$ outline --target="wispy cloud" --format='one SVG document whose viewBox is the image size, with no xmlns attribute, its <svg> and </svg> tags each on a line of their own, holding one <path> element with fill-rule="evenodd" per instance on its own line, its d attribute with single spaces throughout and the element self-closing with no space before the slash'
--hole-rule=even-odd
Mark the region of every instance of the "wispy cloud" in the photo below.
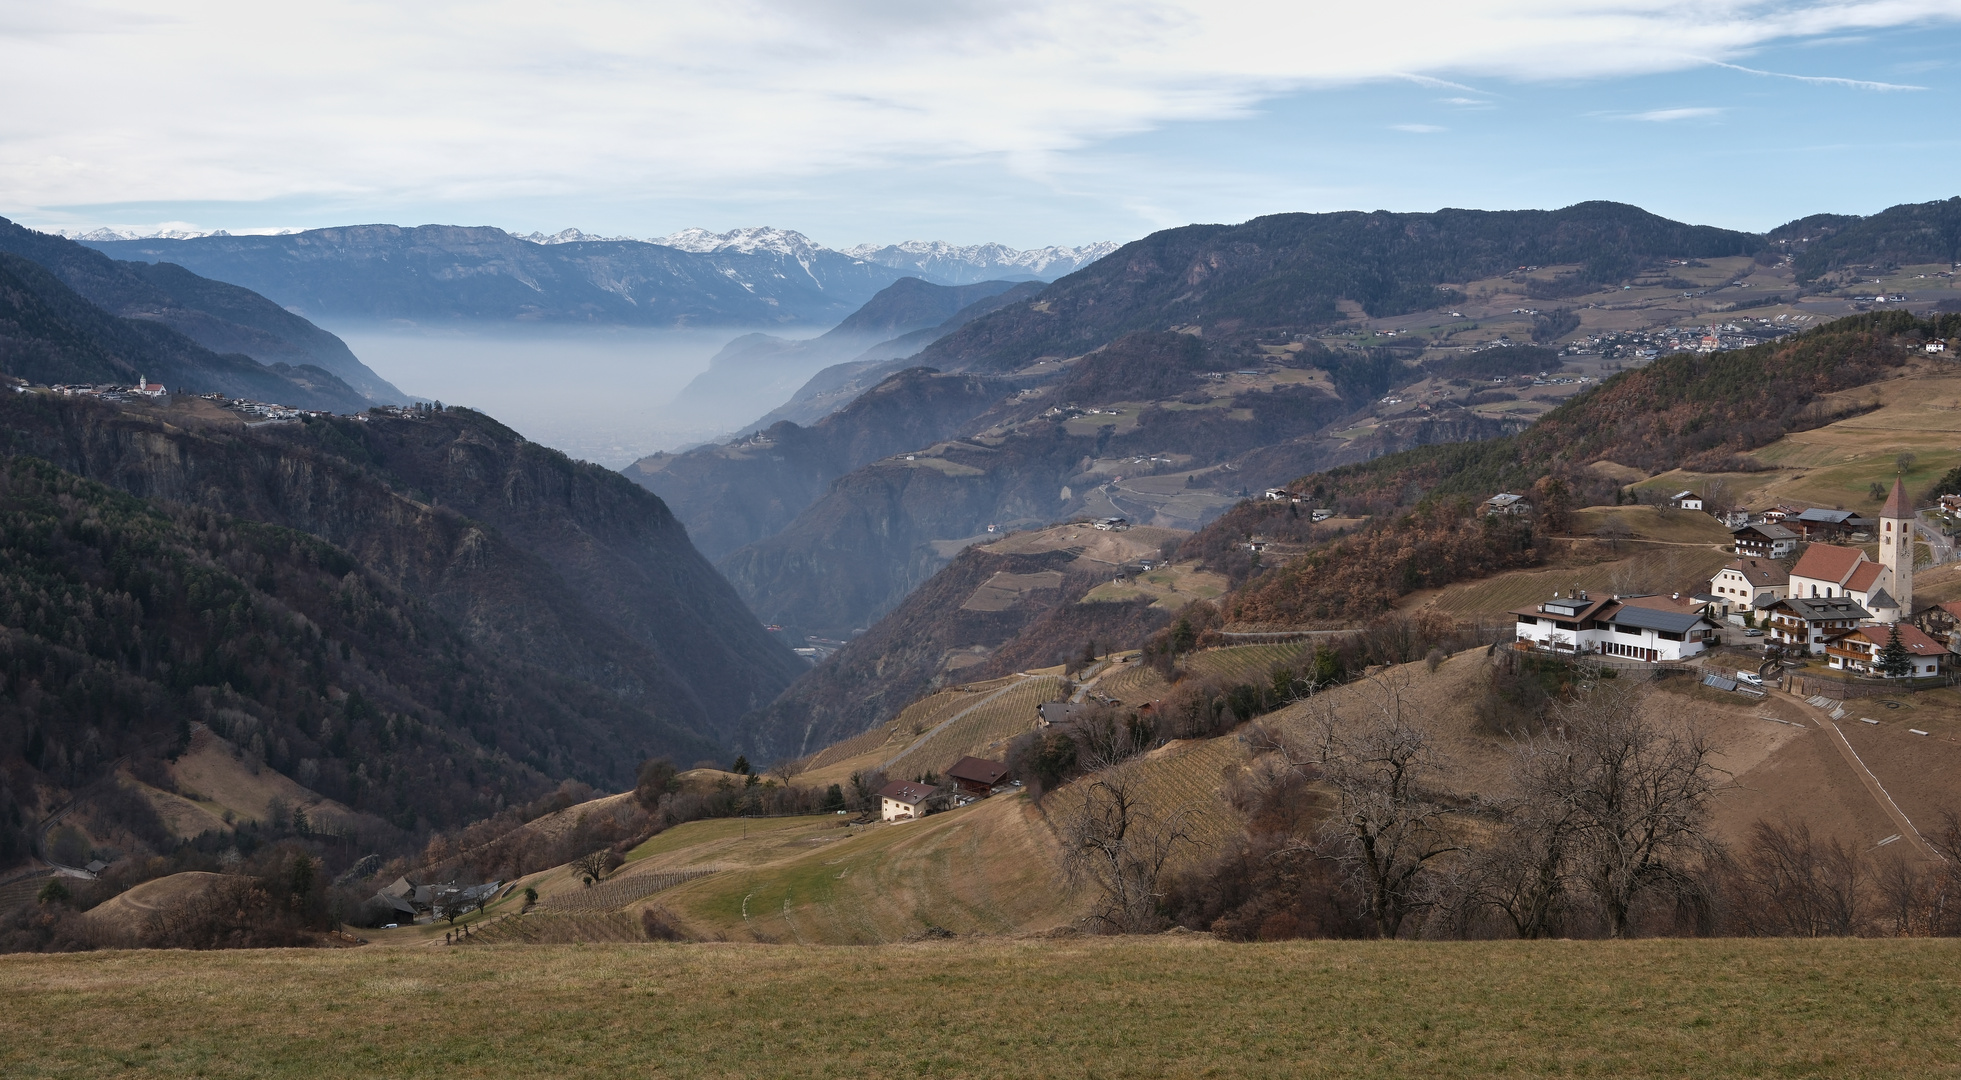
<svg viewBox="0 0 1961 1080">
<path fill-rule="evenodd" d="M 1856 89 L 1885 92 L 1904 91 L 1923 91 L 1930 88 L 1923 86 L 1901 84 L 1837 77 L 1800 75 L 1756 69 L 1726 62 L 1710 60 L 1714 66 L 1758 76 L 1778 78 L 1814 84 L 1840 86 Z"/>
<path fill-rule="evenodd" d="M 1734 64 L 1764 45 L 1961 19 L 1961 0 L 1761 0 L 1688 4 L 1673 0 L 1406 0 L 1394 5 L 1276 5 L 1248 0 L 959 0 L 931 6 L 850 0 L 762 0 L 653 4 L 621 0 L 565 0 L 549 5 L 484 0 L 392 5 L 350 0 L 268 5 L 261 0 L 125 0 L 86 9 L 0 0 L 0 99 L 15 107 L 0 109 L 0 206 L 27 207 L 199 199 L 241 201 L 306 196 L 454 200 L 577 195 L 651 197 L 879 168 L 991 160 L 1024 177 L 1055 175 L 1060 158 L 1103 141 L 1183 122 L 1242 117 L 1282 93 L 1399 80 L 1482 102 L 1478 80 L 1584 80 L 1678 71 L 1713 62 L 1752 74 L 1867 90 L 1915 89 L 1888 83 L 1759 71 Z"/>
<path fill-rule="evenodd" d="M 1493 103 L 1488 100 L 1461 97 L 1439 98 L 1440 103 L 1462 107 L 1479 107 L 1488 106 Z"/>
<path fill-rule="evenodd" d="M 1725 110 L 1720 107 L 1682 107 L 1678 108 L 1658 109 L 1628 115 L 1628 119 L 1651 122 L 1667 122 L 1715 117 L 1721 115 Z"/>
<path fill-rule="evenodd" d="M 1401 123 L 1390 125 L 1391 130 L 1419 134 L 1427 134 L 1444 132 L 1446 128 L 1436 125 L 1417 123 Z"/>
</svg>

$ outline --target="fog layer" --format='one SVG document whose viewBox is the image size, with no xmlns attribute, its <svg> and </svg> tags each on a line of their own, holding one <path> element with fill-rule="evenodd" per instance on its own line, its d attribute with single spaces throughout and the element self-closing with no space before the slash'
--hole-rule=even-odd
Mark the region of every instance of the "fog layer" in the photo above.
<svg viewBox="0 0 1961 1080">
<path fill-rule="evenodd" d="M 753 328 L 696 328 L 673 330 L 609 327 L 528 326 L 501 322 L 436 324 L 322 322 L 374 370 L 410 395 L 480 409 L 533 440 L 615 469 L 655 451 L 675 449 L 726 435 L 781 403 L 775 400 L 731 403 L 726 416 L 696 410 L 678 416 L 665 407 L 727 342 Z"/>
</svg>

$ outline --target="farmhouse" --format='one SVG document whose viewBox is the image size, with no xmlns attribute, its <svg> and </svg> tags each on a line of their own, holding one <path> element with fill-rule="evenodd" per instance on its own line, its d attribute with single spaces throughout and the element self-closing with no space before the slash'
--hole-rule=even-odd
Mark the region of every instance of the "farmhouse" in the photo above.
<svg viewBox="0 0 1961 1080">
<path fill-rule="evenodd" d="M 1766 522 L 1761 524 L 1749 524 L 1732 530 L 1732 546 L 1738 555 L 1755 557 L 1761 559 L 1775 559 L 1787 557 L 1794 551 L 1798 540 L 1798 533 L 1774 522 Z"/>
<path fill-rule="evenodd" d="M 1871 613 L 1853 599 L 1844 596 L 1813 599 L 1793 595 L 1774 602 L 1768 609 L 1770 642 L 1791 651 L 1815 655 L 1824 655 L 1829 641 L 1847 634 L 1872 617 Z"/>
<path fill-rule="evenodd" d="M 1491 515 L 1522 516 L 1532 514 L 1533 506 L 1523 495 L 1508 493 L 1500 493 L 1487 500 L 1481 507 L 1482 514 Z"/>
<path fill-rule="evenodd" d="M 991 795 L 1006 781 L 1009 771 L 1005 765 L 994 761 L 968 756 L 962 758 L 947 770 L 946 775 L 961 794 L 981 798 Z"/>
<path fill-rule="evenodd" d="M 934 794 L 934 788 L 917 782 L 903 781 L 894 781 L 881 788 L 878 793 L 881 801 L 881 819 L 888 822 L 914 819 L 926 815 L 928 802 Z"/>
<path fill-rule="evenodd" d="M 1699 511 L 1704 510 L 1704 501 L 1701 496 L 1692 491 L 1685 490 L 1676 493 L 1670 497 L 1670 504 L 1679 509 Z"/>
<path fill-rule="evenodd" d="M 1805 510 L 1793 518 L 1787 518 L 1785 525 L 1794 525 L 1806 540 L 1828 540 L 1842 538 L 1864 526 L 1865 522 L 1850 511 L 1813 508 Z"/>
<path fill-rule="evenodd" d="M 1058 725 L 1066 725 L 1073 722 L 1078 714 L 1088 707 L 1082 703 L 1060 702 L 1050 702 L 1037 705 L 1037 723 L 1039 727 L 1046 728 Z"/>
<path fill-rule="evenodd" d="M 1756 557 L 1737 558 L 1723 567 L 1710 579 L 1709 592 L 1714 598 L 1715 614 L 1720 616 L 1741 615 L 1765 606 L 1770 602 L 1789 594 L 1790 572 L 1774 562 Z"/>
<path fill-rule="evenodd" d="M 1677 597 L 1616 597 L 1594 601 L 1582 590 L 1576 596 L 1552 599 L 1529 608 L 1514 609 L 1517 648 L 1543 650 L 1575 656 L 1593 654 L 1652 663 L 1681 660 L 1702 653 L 1716 638 L 1716 626 L 1694 608 Z"/>
<path fill-rule="evenodd" d="M 1925 677 L 1939 675 L 1950 652 L 1918 628 L 1910 624 L 1901 623 L 1896 626 L 1880 625 L 1861 626 L 1843 637 L 1829 642 L 1825 651 L 1831 668 L 1871 675 L 1880 674 L 1881 654 L 1890 641 L 1892 631 L 1897 628 L 1901 643 L 1911 660 L 1912 668 L 1907 677 Z"/>
</svg>

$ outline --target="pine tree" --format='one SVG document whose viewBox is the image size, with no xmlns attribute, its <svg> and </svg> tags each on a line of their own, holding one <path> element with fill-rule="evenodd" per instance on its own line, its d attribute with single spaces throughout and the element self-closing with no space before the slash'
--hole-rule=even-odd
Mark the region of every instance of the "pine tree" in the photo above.
<svg viewBox="0 0 1961 1080">
<path fill-rule="evenodd" d="M 1911 676 L 1914 668 L 1912 656 L 1907 650 L 1901 640 L 1897 623 L 1890 627 L 1888 642 L 1879 653 L 1877 665 L 1881 673 L 1887 677 L 1897 678 Z"/>
</svg>

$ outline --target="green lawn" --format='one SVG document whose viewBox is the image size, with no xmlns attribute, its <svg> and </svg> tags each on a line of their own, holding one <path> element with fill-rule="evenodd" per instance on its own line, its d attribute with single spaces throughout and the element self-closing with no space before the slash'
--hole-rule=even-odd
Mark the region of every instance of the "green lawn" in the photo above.
<svg viewBox="0 0 1961 1080">
<path fill-rule="evenodd" d="M 210 953 L 118 953 L 0 957 L 0 1066 L 7 1076 L 338 1077 L 954 1076 L 1725 1077 L 1925 1077 L 1961 1071 L 1955 1028 L 1961 1009 L 1961 943 L 1949 940 L 1227 944 L 1173 936 L 1129 940 L 963 941 L 913 946 L 816 948 L 712 945 L 527 946 Z"/>
</svg>

